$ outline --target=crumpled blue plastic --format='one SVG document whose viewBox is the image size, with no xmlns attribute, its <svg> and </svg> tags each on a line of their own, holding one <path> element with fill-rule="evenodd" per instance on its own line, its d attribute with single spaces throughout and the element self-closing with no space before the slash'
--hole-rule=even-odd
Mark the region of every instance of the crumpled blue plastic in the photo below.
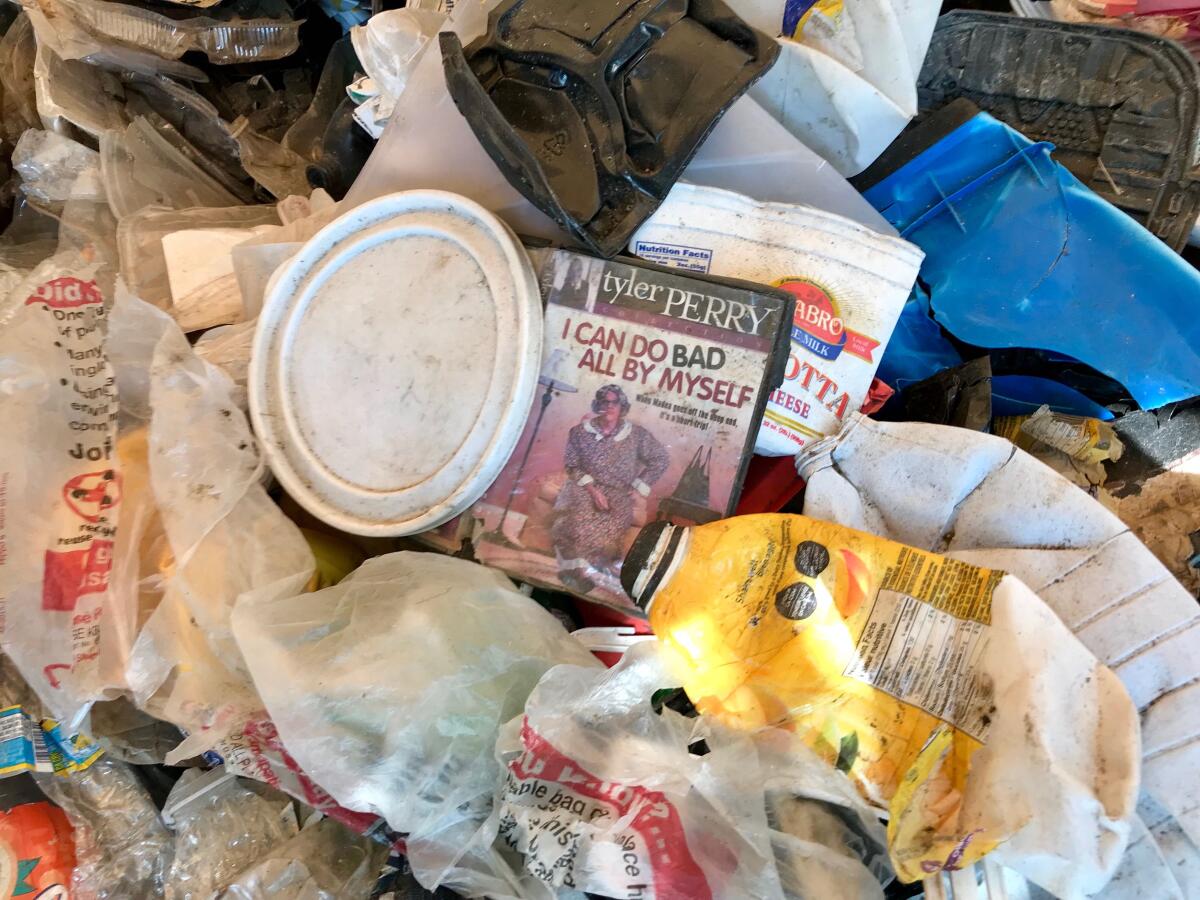
<svg viewBox="0 0 1200 900">
<path fill-rule="evenodd" d="M 1135 221 L 1089 190 L 1051 158 L 1052 144 L 1034 143 L 982 112 L 865 193 L 866 198 L 908 239 L 926 251 L 920 278 L 929 289 L 932 316 L 960 341 L 982 348 L 1022 347 L 1049 350 L 1081 361 L 1119 382 L 1142 407 L 1149 409 L 1200 394 L 1200 274 Z M 923 345 L 925 354 L 942 353 L 946 341 L 941 335 Z M 895 367 L 887 356 L 905 351 L 905 340 L 889 345 L 883 368 Z M 904 326 L 908 335 L 930 336 L 909 321 Z"/>
</svg>

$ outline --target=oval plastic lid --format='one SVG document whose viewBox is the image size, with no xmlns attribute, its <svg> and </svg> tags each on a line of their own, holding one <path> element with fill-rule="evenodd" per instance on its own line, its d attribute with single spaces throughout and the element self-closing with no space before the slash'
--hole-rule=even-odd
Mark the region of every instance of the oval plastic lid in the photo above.
<svg viewBox="0 0 1200 900">
<path fill-rule="evenodd" d="M 469 199 L 442 191 L 413 191 L 384 196 L 356 208 L 323 228 L 276 276 L 267 293 L 256 331 L 249 374 L 250 413 L 270 467 L 285 489 L 311 513 L 345 532 L 380 536 L 412 534 L 437 526 L 468 508 L 491 485 L 514 450 L 533 403 L 541 352 L 542 308 L 535 272 L 518 240 L 499 219 Z"/>
</svg>

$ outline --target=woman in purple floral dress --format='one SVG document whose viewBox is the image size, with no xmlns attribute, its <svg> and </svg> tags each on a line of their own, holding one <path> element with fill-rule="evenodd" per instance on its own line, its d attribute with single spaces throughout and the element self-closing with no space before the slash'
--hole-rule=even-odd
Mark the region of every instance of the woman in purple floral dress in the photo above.
<svg viewBox="0 0 1200 900">
<path fill-rule="evenodd" d="M 613 574 L 624 552 L 623 538 L 634 521 L 634 492 L 645 498 L 669 466 L 668 452 L 647 429 L 626 420 L 631 405 L 623 390 L 613 383 L 598 389 L 592 404 L 593 417 L 569 430 L 565 451 L 565 465 L 569 479 L 557 497 L 552 532 L 561 581 L 569 588 L 586 594 L 595 584 L 588 576 L 588 569 Z"/>
</svg>

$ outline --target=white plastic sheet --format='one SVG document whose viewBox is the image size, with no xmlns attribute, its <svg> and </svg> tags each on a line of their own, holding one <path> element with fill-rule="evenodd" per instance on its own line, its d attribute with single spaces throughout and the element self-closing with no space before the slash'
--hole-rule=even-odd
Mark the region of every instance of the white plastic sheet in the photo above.
<svg viewBox="0 0 1200 900">
<path fill-rule="evenodd" d="M 1142 789 L 1174 817 L 1194 842 L 1200 833 L 1200 715 L 1191 695 L 1200 669 L 1200 619 L 1195 602 L 1119 519 L 1074 485 L 1001 438 L 950 427 L 913 423 L 879 423 L 857 416 L 841 434 L 808 448 L 798 461 L 799 473 L 808 479 L 804 513 L 1017 575 L 1031 587 L 1094 655 L 1117 672 L 1141 714 L 1143 749 Z M 1073 897 L 1062 859 L 1087 860 L 1086 847 L 1076 844 L 1087 832 L 1070 832 L 1065 824 L 1043 831 L 1039 840 L 1045 852 L 1034 855 L 1020 842 L 997 850 L 1002 861 L 1059 894 Z"/>
<path fill-rule="evenodd" d="M 934 0 L 820 0 L 801 21 L 795 33 L 780 36 L 781 54 L 777 62 L 751 90 L 751 95 L 803 143 L 820 154 L 845 176 L 856 175 L 872 163 L 917 112 L 916 82 L 941 4 Z M 730 0 L 730 6 L 751 24 L 771 35 L 780 35 L 788 20 L 787 9 L 795 5 L 781 0 Z"/>
</svg>

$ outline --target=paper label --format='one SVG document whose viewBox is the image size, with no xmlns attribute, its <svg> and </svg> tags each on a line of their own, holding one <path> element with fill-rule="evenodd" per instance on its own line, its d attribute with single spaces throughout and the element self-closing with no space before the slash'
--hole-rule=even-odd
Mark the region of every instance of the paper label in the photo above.
<svg viewBox="0 0 1200 900">
<path fill-rule="evenodd" d="M 64 736 L 58 724 L 51 720 L 43 720 L 41 724 L 34 722 L 21 706 L 11 706 L 0 711 L 0 777 L 25 772 L 68 774 L 86 769 L 104 752 L 89 739 L 80 735 Z"/>
<path fill-rule="evenodd" d="M 954 725 L 981 742 L 985 742 L 990 721 L 985 706 L 980 701 L 983 696 L 978 675 L 980 663 L 987 646 L 989 626 L 978 621 L 960 618 L 906 594 L 887 589 L 879 591 L 857 644 L 857 654 L 843 674 L 866 683 Z"/>
<path fill-rule="evenodd" d="M 711 249 L 663 243 L 636 241 L 633 253 L 647 261 L 688 271 L 708 273 L 713 254 Z"/>
<path fill-rule="evenodd" d="M 500 813 L 499 838 L 512 850 L 523 855 L 527 872 L 549 885 L 630 900 L 677 898 L 707 900 L 713 895 L 702 870 L 691 855 L 679 813 L 663 793 L 638 786 L 605 782 L 583 769 L 540 737 L 525 721 L 522 728 L 523 753 L 509 766 Z"/>
</svg>

